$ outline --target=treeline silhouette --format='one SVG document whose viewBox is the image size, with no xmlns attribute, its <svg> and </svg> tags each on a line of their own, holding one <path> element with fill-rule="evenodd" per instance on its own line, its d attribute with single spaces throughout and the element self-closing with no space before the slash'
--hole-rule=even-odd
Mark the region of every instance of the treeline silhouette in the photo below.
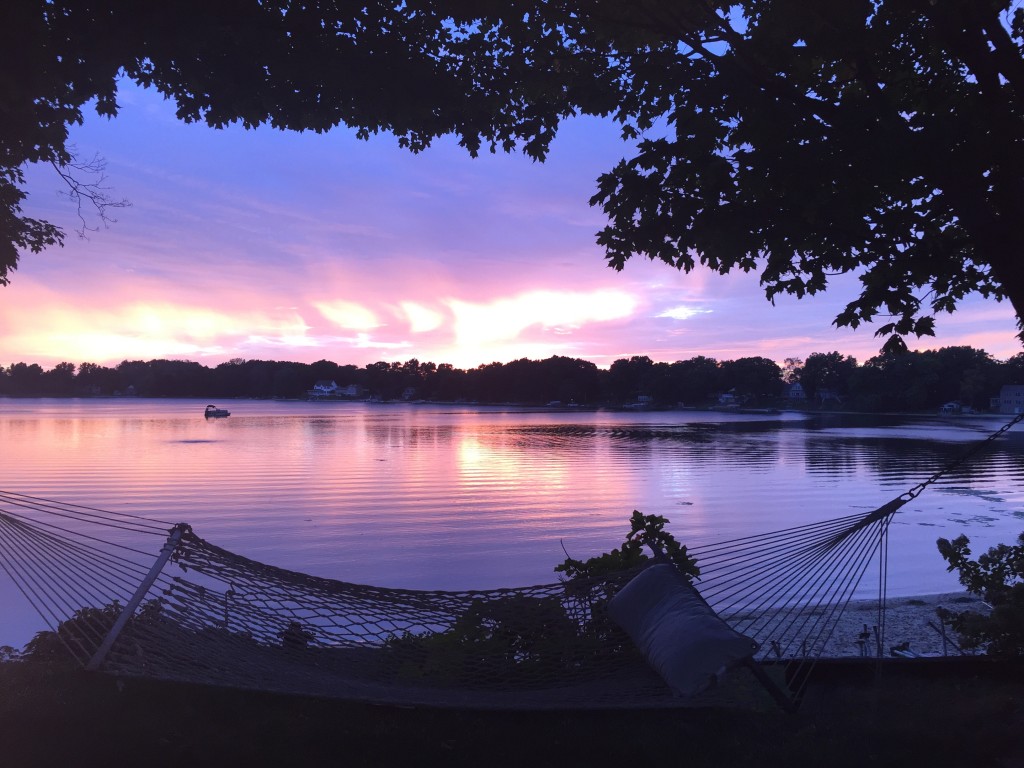
<svg viewBox="0 0 1024 768">
<path fill-rule="evenodd" d="M 538 404 L 558 403 L 585 406 L 641 404 L 654 407 L 701 406 L 723 402 L 761 407 L 800 401 L 811 407 L 839 407 L 871 411 L 928 411 L 953 401 L 983 411 L 1004 384 L 1024 383 L 1024 353 L 999 362 L 983 350 L 962 346 L 873 357 L 862 364 L 837 352 L 814 353 L 805 360 L 790 358 L 782 366 L 764 357 L 748 357 L 726 361 L 700 356 L 671 363 L 654 362 L 644 355 L 616 360 L 606 371 L 585 360 L 556 356 L 543 360 L 521 359 L 506 363 L 491 363 L 467 370 L 411 359 L 405 362 L 377 362 L 360 367 L 321 360 L 314 363 L 234 359 L 211 368 L 195 362 L 170 360 L 124 361 L 113 367 L 62 362 L 47 371 L 37 364 L 16 363 L 0 370 L 0 395 L 18 397 L 75 397 L 124 396 L 222 398 L 306 398 L 317 383 L 333 382 L 348 396 L 359 399 Z M 792 384 L 798 384 L 804 399 L 792 401 Z"/>
</svg>

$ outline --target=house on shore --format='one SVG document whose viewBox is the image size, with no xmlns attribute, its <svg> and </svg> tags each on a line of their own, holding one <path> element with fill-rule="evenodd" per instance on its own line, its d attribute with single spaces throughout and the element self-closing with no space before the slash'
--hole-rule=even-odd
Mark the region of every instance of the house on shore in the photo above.
<svg viewBox="0 0 1024 768">
<path fill-rule="evenodd" d="M 835 406 L 841 406 L 843 403 L 843 397 L 834 389 L 826 387 L 818 387 L 815 393 L 816 397 L 823 408 L 830 403 Z"/>
<path fill-rule="evenodd" d="M 362 388 L 355 384 L 350 384 L 344 387 L 340 386 L 333 380 L 320 380 L 315 383 L 313 388 L 307 391 L 307 397 L 312 400 L 323 399 L 357 399 L 363 392 Z"/>
<path fill-rule="evenodd" d="M 717 399 L 718 408 L 737 408 L 744 404 L 746 398 L 738 394 L 737 393 L 735 387 L 726 392 L 719 395 Z"/>
<path fill-rule="evenodd" d="M 991 399 L 991 410 L 1003 414 L 1018 414 L 1024 412 L 1024 384 L 1008 384 L 1001 387 L 999 396 Z"/>
<path fill-rule="evenodd" d="M 306 392 L 310 399 L 319 399 L 338 396 L 339 392 L 339 388 L 337 384 L 334 380 L 318 380 L 314 385 L 312 389 Z"/>
<path fill-rule="evenodd" d="M 785 384 L 783 388 L 783 399 L 798 403 L 806 403 L 807 397 L 805 390 L 800 382 L 794 382 L 789 384 Z"/>
</svg>

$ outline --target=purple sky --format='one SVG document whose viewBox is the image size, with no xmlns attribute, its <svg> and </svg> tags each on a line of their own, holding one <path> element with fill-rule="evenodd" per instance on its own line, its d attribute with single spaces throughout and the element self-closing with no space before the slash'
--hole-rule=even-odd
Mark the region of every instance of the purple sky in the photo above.
<svg viewBox="0 0 1024 768">
<path fill-rule="evenodd" d="M 781 298 L 773 308 L 751 274 L 723 277 L 702 270 L 689 275 L 637 258 L 618 274 L 606 266 L 594 237 L 605 219 L 587 204 L 598 176 L 631 151 L 610 122 L 579 118 L 563 125 L 547 162 L 539 165 L 520 155 L 487 155 L 474 160 L 448 139 L 417 156 L 399 148 L 389 135 L 362 142 L 344 128 L 321 135 L 235 128 L 221 131 L 176 121 L 173 106 L 155 93 L 125 84 L 120 94 L 121 114 L 111 122 L 92 113 L 71 135 L 81 157 L 104 156 L 113 198 L 128 197 L 133 206 L 114 213 L 117 223 L 78 239 L 74 207 L 59 196 L 60 182 L 51 169 L 32 169 L 27 214 L 46 218 L 69 230 L 65 248 L 25 255 L 9 286 L 0 290 L 0 366 L 14 362 L 115 364 L 125 359 L 189 359 L 211 366 L 232 358 L 365 363 L 413 358 L 465 367 L 523 357 L 542 359 L 556 354 L 584 358 L 605 368 L 618 358 L 641 354 L 667 363 L 701 354 L 724 360 L 758 354 L 777 360 L 836 350 L 864 361 L 882 345 L 871 328 L 836 330 L 830 320 L 853 295 L 853 278 L 837 279 L 828 293 L 812 299 Z M 910 344 L 916 350 L 968 343 L 1003 359 L 1020 352 L 1011 307 L 974 297 L 953 316 L 939 316 L 937 337 Z"/>
</svg>

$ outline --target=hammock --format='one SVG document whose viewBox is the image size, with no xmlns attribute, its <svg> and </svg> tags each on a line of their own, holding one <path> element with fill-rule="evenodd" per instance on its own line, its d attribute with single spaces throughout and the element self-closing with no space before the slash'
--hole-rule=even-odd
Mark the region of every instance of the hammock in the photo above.
<svg viewBox="0 0 1024 768">
<path fill-rule="evenodd" d="M 716 693 L 680 698 L 637 648 L 636 636 L 613 619 L 609 607 L 638 575 L 638 571 L 511 589 L 447 591 L 388 589 L 320 578 L 263 564 L 219 548 L 196 535 L 188 526 L 0 491 L 0 566 L 50 627 L 29 644 L 30 650 L 59 645 L 81 666 L 115 674 L 392 704 L 514 709 L 661 707 L 713 702 Z M 873 561 L 879 567 L 878 648 L 883 647 L 887 532 L 897 510 L 977 450 L 979 445 L 914 488 L 867 514 L 849 516 L 689 549 L 700 567 L 699 598 L 738 635 L 751 642 L 748 668 L 783 705 L 799 697 L 811 665 L 821 656 L 836 655 L 835 625 Z M 765 691 L 735 675 L 729 698 L 753 701 Z M 1021 415 L 987 439 L 993 440 L 1022 419 Z M 774 678 L 765 677 L 765 666 L 777 670 Z"/>
</svg>

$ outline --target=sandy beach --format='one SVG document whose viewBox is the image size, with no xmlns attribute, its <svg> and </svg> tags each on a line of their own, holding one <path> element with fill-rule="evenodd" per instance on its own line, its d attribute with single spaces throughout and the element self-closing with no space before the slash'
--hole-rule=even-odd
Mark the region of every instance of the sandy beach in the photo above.
<svg viewBox="0 0 1024 768">
<path fill-rule="evenodd" d="M 956 645 L 958 637 L 947 624 L 945 648 L 941 631 L 942 624 L 936 612 L 941 607 L 956 612 L 972 609 L 984 613 L 989 609 L 980 599 L 966 592 L 956 592 L 912 597 L 887 598 L 885 611 L 882 653 L 886 656 L 891 655 L 891 648 L 909 642 L 909 652 L 922 656 L 960 655 Z M 867 600 L 849 603 L 824 650 L 824 657 L 842 657 L 859 656 L 862 652 L 861 636 L 866 630 L 869 634 L 863 651 L 869 656 L 876 656 L 878 644 L 875 628 L 879 623 L 878 601 Z"/>
</svg>

